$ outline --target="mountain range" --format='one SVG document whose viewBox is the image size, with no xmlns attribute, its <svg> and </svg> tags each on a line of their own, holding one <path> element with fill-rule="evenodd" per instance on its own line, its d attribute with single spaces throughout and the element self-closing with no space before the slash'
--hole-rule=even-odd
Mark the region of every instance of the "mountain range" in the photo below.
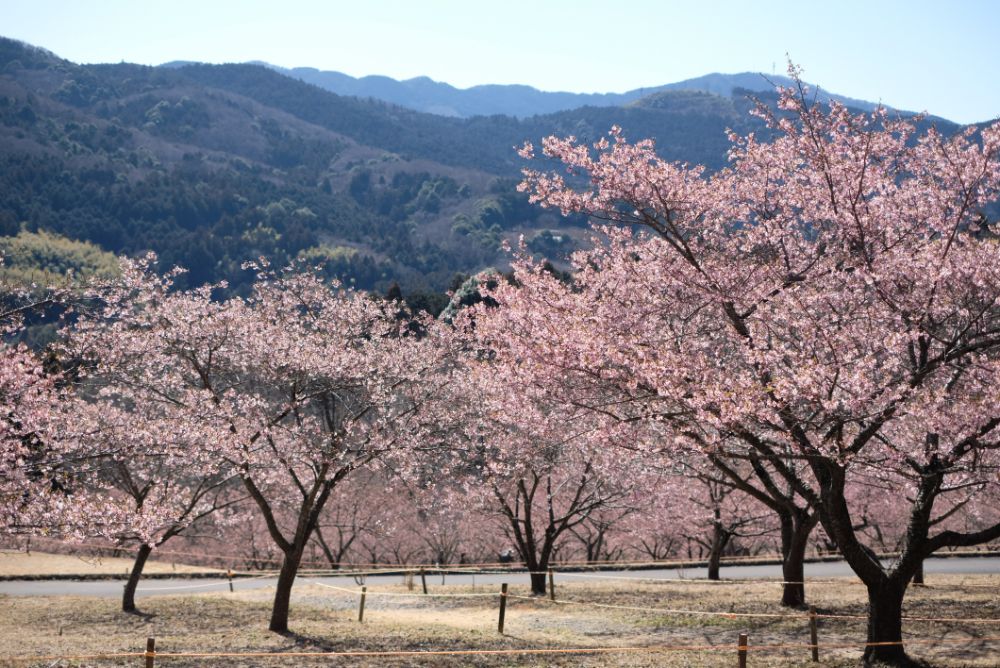
<svg viewBox="0 0 1000 668">
<path fill-rule="evenodd" d="M 34 46 L 0 37 L 0 236 L 32 248 L 39 271 L 91 263 L 96 250 L 117 254 L 158 253 L 162 265 L 188 267 L 182 286 L 226 280 L 231 292 L 245 291 L 251 277 L 242 265 L 263 255 L 278 264 L 299 260 L 324 266 L 331 275 L 359 288 L 384 290 L 397 281 L 408 296 L 431 297 L 485 266 L 505 264 L 502 243 L 524 238 L 530 250 L 556 260 L 588 241 L 587 221 L 538 209 L 515 189 L 522 163 L 513 147 L 556 133 L 594 141 L 618 124 L 630 139 L 653 138 L 662 157 L 718 169 L 726 164 L 726 131 L 768 133 L 759 120 L 749 115 L 751 93 L 767 104 L 777 99 L 757 75 L 714 75 L 644 91 L 593 98 L 504 86 L 460 90 L 423 79 L 399 82 L 374 78 L 387 92 L 377 97 L 371 76 L 355 81 L 352 96 L 304 80 L 301 69 L 286 72 L 258 64 L 211 65 L 181 62 L 155 68 L 130 64 L 79 65 Z M 390 91 L 422 90 L 424 102 L 444 113 L 427 113 Z M 940 131 L 953 133 L 959 126 L 936 118 Z M 871 103 L 846 100 L 853 108 L 870 108 Z"/>
<path fill-rule="evenodd" d="M 714 73 L 674 83 L 630 90 L 623 93 L 595 93 L 591 94 L 542 91 L 526 85 L 479 85 L 461 89 L 423 76 L 400 81 L 384 76 L 368 76 L 357 78 L 335 71 L 324 71 L 309 67 L 283 68 L 259 61 L 252 64 L 258 64 L 338 94 L 382 100 L 422 112 L 465 118 L 473 116 L 502 114 L 522 118 L 584 107 L 619 107 L 634 103 L 648 96 L 668 91 L 699 91 L 730 98 L 736 90 L 754 93 L 770 93 L 778 86 L 791 86 L 795 83 L 786 76 L 747 72 L 735 74 Z M 859 110 L 872 110 L 877 104 L 866 101 L 828 93 L 814 86 L 819 101 L 826 102 L 832 99 Z"/>
</svg>

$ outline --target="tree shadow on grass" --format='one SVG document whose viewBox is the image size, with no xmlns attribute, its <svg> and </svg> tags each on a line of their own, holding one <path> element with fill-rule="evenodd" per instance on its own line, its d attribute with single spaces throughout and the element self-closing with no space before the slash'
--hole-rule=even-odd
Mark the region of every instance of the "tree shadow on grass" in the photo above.
<svg viewBox="0 0 1000 668">
<path fill-rule="evenodd" d="M 135 609 L 127 611 L 122 611 L 123 614 L 131 616 L 142 620 L 145 622 L 149 622 L 157 617 L 157 613 L 150 613 L 144 612 L 138 609 Z"/>
<path fill-rule="evenodd" d="M 325 652 L 345 651 L 343 643 L 339 643 L 323 638 L 306 635 L 292 631 L 276 632 L 276 634 L 294 642 L 296 646 L 301 647 L 314 649 Z M 280 653 L 285 650 L 276 647 L 275 653 Z"/>
</svg>

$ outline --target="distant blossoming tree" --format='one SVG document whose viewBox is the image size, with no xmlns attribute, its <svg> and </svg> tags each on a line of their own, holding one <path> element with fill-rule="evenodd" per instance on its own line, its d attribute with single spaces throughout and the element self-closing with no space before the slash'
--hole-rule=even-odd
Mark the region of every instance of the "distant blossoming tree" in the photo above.
<svg viewBox="0 0 1000 668">
<path fill-rule="evenodd" d="M 630 496 L 642 467 L 639 461 L 623 459 L 608 445 L 615 436 L 594 415 L 557 402 L 548 401 L 532 386 L 523 384 L 517 365 L 497 339 L 489 340 L 492 350 L 486 355 L 477 345 L 487 340 L 482 334 L 493 330 L 495 318 L 504 318 L 503 312 L 484 306 L 461 324 L 472 334 L 456 405 L 464 421 L 465 457 L 452 457 L 451 465 L 454 476 L 464 484 L 467 494 L 451 497 L 461 503 L 472 503 L 482 512 L 496 518 L 508 540 L 529 570 L 533 595 L 546 593 L 546 572 L 560 547 L 602 510 L 610 510 Z"/>
</svg>

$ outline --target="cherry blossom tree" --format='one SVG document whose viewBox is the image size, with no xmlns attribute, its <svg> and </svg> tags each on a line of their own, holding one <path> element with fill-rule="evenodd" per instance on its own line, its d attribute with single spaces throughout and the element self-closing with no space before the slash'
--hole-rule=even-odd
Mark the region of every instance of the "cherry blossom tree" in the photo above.
<svg viewBox="0 0 1000 668">
<path fill-rule="evenodd" d="M 388 484 L 384 479 L 373 495 L 371 502 L 378 510 L 376 520 L 360 538 L 357 548 L 361 561 L 371 565 L 386 564 L 411 565 L 425 563 L 425 554 L 426 546 L 413 529 L 418 522 L 417 509 L 408 491 L 400 491 L 396 485 Z"/>
<path fill-rule="evenodd" d="M 794 487 L 784 484 L 781 477 L 774 471 L 772 463 L 754 454 L 745 459 L 726 457 L 722 449 L 708 453 L 706 457 L 695 456 L 684 460 L 691 476 L 701 481 L 704 488 L 702 505 L 713 509 L 712 514 L 720 519 L 713 520 L 714 534 L 747 537 L 769 535 L 774 527 L 761 515 L 762 507 L 770 512 L 777 524 L 782 565 L 782 606 L 801 607 L 805 605 L 804 564 L 809 537 L 819 520 L 818 510 L 810 499 L 802 497 Z M 723 505 L 730 507 L 731 524 L 721 523 Z M 789 469 L 801 467 L 799 463 L 793 461 L 783 463 Z"/>
<path fill-rule="evenodd" d="M 450 565 L 481 554 L 482 548 L 477 544 L 482 516 L 473 512 L 461 490 L 442 479 L 440 469 L 433 466 L 419 476 L 407 475 L 405 479 L 388 471 L 380 471 L 368 476 L 357 476 L 338 487 L 338 494 L 328 504 L 328 508 L 314 537 L 332 567 L 337 568 L 342 561 L 349 559 L 363 564 L 394 563 L 402 565 Z"/>
<path fill-rule="evenodd" d="M 418 488 L 408 487 L 406 498 L 410 499 L 414 513 L 414 519 L 409 526 L 411 531 L 423 546 L 425 556 L 421 561 L 442 566 L 460 563 L 470 555 L 479 552 L 472 542 L 477 538 L 476 525 L 482 522 L 482 516 L 471 507 L 467 496 L 461 487 L 438 479 Z M 436 472 L 434 478 L 440 478 L 440 472 Z"/>
<path fill-rule="evenodd" d="M 707 579 L 719 580 L 723 556 L 762 549 L 761 538 L 772 536 L 778 532 L 776 519 L 766 506 L 743 492 L 717 470 L 704 457 L 696 456 L 664 458 L 659 472 L 652 465 L 643 479 L 636 482 L 634 493 L 624 505 L 633 511 L 627 515 L 618 530 L 629 535 L 633 551 L 647 558 L 658 560 L 685 556 L 689 559 L 707 559 Z"/>
<path fill-rule="evenodd" d="M 51 416 L 57 409 L 63 395 L 54 377 L 45 373 L 39 360 L 24 347 L 0 344 L 0 524 L 6 532 L 20 532 L 51 528 L 51 522 L 39 517 L 63 506 L 64 479 L 58 465 L 62 455 L 53 441 Z"/>
<path fill-rule="evenodd" d="M 222 467 L 218 457 L 200 445 L 214 434 L 191 428 L 188 414 L 157 397 L 134 392 L 127 382 L 133 370 L 115 369 L 101 363 L 101 358 L 115 357 L 120 364 L 124 360 L 108 350 L 117 342 L 83 337 L 79 341 L 73 338 L 63 350 L 68 353 L 78 344 L 87 349 L 87 362 L 95 367 L 88 382 L 95 383 L 66 399 L 53 416 L 62 438 L 74 442 L 71 458 L 62 465 L 80 496 L 87 497 L 89 506 L 77 515 L 74 529 L 77 534 L 108 539 L 121 546 L 135 546 L 136 557 L 123 591 L 122 608 L 124 612 L 136 612 L 135 591 L 149 556 L 170 539 L 203 525 L 210 516 L 247 498 L 232 487 L 233 474 Z"/>
<path fill-rule="evenodd" d="M 431 321 L 422 323 L 419 337 L 395 319 L 395 308 L 376 299 L 329 284 L 313 273 L 289 270 L 275 273 L 262 266 L 250 297 L 213 301 L 211 285 L 187 291 L 171 290 L 170 277 L 160 278 L 140 263 L 125 267 L 117 294 L 109 295 L 103 315 L 82 319 L 76 326 L 77 336 L 92 341 L 114 341 L 104 360 L 122 373 L 120 380 L 140 400 L 169 404 L 174 415 L 204 451 L 198 456 L 237 476 L 262 517 L 282 558 L 269 629 L 287 632 L 290 594 L 306 547 L 336 486 L 354 471 L 393 457 L 404 463 L 412 448 L 431 444 L 437 419 L 428 406 L 449 373 L 447 339 Z"/>
<path fill-rule="evenodd" d="M 640 511 L 637 506 L 631 503 L 632 499 L 622 499 L 613 504 L 607 504 L 589 515 L 583 523 L 569 530 L 581 549 L 580 560 L 588 563 L 620 561 L 625 558 L 629 547 L 622 530 L 625 520 Z"/>
<path fill-rule="evenodd" d="M 688 478 L 696 484 L 690 486 L 692 494 L 690 498 L 691 512 L 685 523 L 685 538 L 705 549 L 708 557 L 707 580 L 719 580 L 722 556 L 740 539 L 757 537 L 772 532 L 773 528 L 766 525 L 767 514 L 753 502 L 725 480 L 720 480 L 710 475 L 695 475 Z"/>
<path fill-rule="evenodd" d="M 373 530 L 385 508 L 379 501 L 384 499 L 385 481 L 381 477 L 362 471 L 344 480 L 335 488 L 314 532 L 313 541 L 320 548 L 331 569 L 339 569 L 362 538 Z"/>
<path fill-rule="evenodd" d="M 615 353 L 629 337 L 638 336 L 653 323 L 647 311 L 636 313 L 616 340 L 604 340 L 609 331 L 599 318 L 628 318 L 604 310 L 636 303 L 629 295 L 615 295 L 610 290 L 627 291 L 628 285 L 589 265 L 570 286 L 543 265 L 519 259 L 516 284 L 496 283 L 488 294 L 492 303 L 502 302 L 502 308 L 485 307 L 476 312 L 476 337 L 495 354 L 494 364 L 505 367 L 513 382 L 535 387 L 550 401 L 587 413 L 597 422 L 594 428 L 609 436 L 607 443 L 616 443 L 631 456 L 642 458 L 647 466 L 666 470 L 677 463 L 676 429 L 683 422 L 688 438 L 699 437 L 703 427 L 686 408 L 672 404 L 650 383 L 637 378 L 626 359 Z M 805 602 L 804 561 L 808 538 L 819 519 L 814 504 L 794 487 L 783 483 L 772 462 L 753 453 L 732 459 L 724 449 L 699 450 L 695 457 L 685 457 L 681 463 L 705 477 L 705 466 L 715 467 L 714 481 L 738 490 L 777 514 L 776 523 L 780 528 L 783 577 L 782 604 L 801 607 Z M 648 342 L 636 339 L 639 357 L 649 356 Z M 784 462 L 783 466 L 802 469 L 803 462 Z M 585 265 L 595 256 L 592 252 L 587 259 L 577 259 Z M 597 287 L 600 280 L 609 280 L 611 285 Z M 599 300 L 614 295 L 611 305 Z M 583 279 L 595 281 L 588 290 Z M 623 327 L 623 320 L 617 320 L 614 327 Z"/>
<path fill-rule="evenodd" d="M 624 535 L 629 547 L 629 552 L 638 560 L 661 561 L 682 556 L 689 542 L 685 534 L 689 528 L 688 521 L 691 517 L 689 496 L 690 480 L 681 478 L 670 480 L 678 484 L 639 485 L 626 503 L 636 511 L 622 518 L 619 529 Z"/>
<path fill-rule="evenodd" d="M 536 202 L 614 222 L 601 228 L 593 250 L 575 255 L 575 287 L 561 291 L 537 269 L 522 263 L 516 276 L 519 284 L 544 283 L 535 294 L 548 295 L 536 308 L 556 307 L 563 316 L 534 324 L 546 334 L 524 358 L 558 372 L 601 373 L 601 379 L 655 404 L 655 414 L 675 430 L 674 448 L 752 462 L 759 484 L 767 477 L 817 511 L 824 529 L 869 591 L 869 643 L 864 661 L 907 664 L 901 636 L 901 605 L 907 586 L 923 559 L 941 548 L 979 544 L 1000 536 L 1000 524 L 992 521 L 962 530 L 940 524 L 941 498 L 995 487 L 1000 416 L 1000 247 L 983 213 L 1000 188 L 1000 124 L 945 137 L 932 128 L 919 134 L 912 120 L 893 118 L 884 109 L 856 116 L 836 102 L 827 108 L 812 104 L 804 86 L 782 91 L 778 111 L 758 108 L 776 136 L 769 142 L 732 136 L 731 167 L 709 177 L 702 168 L 667 163 L 656 156 L 652 142 L 628 143 L 618 128 L 592 149 L 571 139 L 546 138 L 543 153 L 567 166 L 569 174 L 527 170 L 524 187 Z M 906 500 L 907 528 L 899 558 L 887 567 L 874 557 L 856 526 L 849 485 L 878 467 L 912 477 L 912 495 Z M 503 305 L 512 289 L 501 285 L 492 296 Z M 976 495 L 959 512 L 975 514 Z M 587 304 L 574 314 L 562 307 Z"/>
<path fill-rule="evenodd" d="M 600 509 L 609 509 L 628 497 L 634 481 L 635 461 L 621 460 L 607 442 L 615 436 L 600 427 L 595 417 L 562 404 L 547 401 L 532 387 L 521 384 L 517 368 L 494 348 L 491 355 L 483 355 L 482 349 L 473 344 L 464 372 L 460 398 L 464 411 L 466 456 L 453 458 L 452 470 L 464 481 L 468 496 L 485 512 L 495 515 L 529 571 L 533 595 L 546 594 L 546 572 L 557 550 L 570 536 L 571 531 L 585 525 Z M 503 316 L 496 313 L 488 315 L 474 311 L 464 325 L 476 341 L 487 318 Z"/>
<path fill-rule="evenodd" d="M 226 560 L 222 565 L 241 564 L 244 570 L 273 570 L 282 564 L 281 551 L 270 537 L 266 523 L 259 512 L 250 512 L 243 520 L 226 526 L 220 534 L 222 542 L 218 551 Z"/>
</svg>

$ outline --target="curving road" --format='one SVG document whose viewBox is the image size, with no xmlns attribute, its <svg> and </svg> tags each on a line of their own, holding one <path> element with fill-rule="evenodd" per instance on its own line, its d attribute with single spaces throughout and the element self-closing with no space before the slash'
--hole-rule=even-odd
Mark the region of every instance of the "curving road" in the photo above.
<svg viewBox="0 0 1000 668">
<path fill-rule="evenodd" d="M 79 581 L 57 580 L 43 580 L 25 581 L 0 581 L 0 594 L 18 596 L 52 596 L 65 595 L 111 597 L 121 596 L 123 585 L 122 580 Z M 692 579 L 705 578 L 705 568 L 682 568 L 633 571 L 619 570 L 579 573 L 556 573 L 556 581 L 569 581 L 625 579 Z M 137 590 L 137 599 L 152 596 L 229 590 L 227 579 L 157 579 L 142 582 Z M 1000 574 L 1000 557 L 982 557 L 978 558 L 933 558 L 925 561 L 925 574 L 930 578 L 935 574 Z M 528 585 L 528 573 L 507 573 L 446 575 L 445 582 L 450 585 L 498 585 L 502 582 Z M 764 578 L 781 578 L 780 567 L 776 565 L 758 565 L 754 566 L 723 566 L 722 577 L 733 579 Z M 848 576 L 853 574 L 846 563 L 842 562 L 809 563 L 805 565 L 806 579 Z M 296 583 L 300 585 L 315 582 L 356 589 L 357 584 L 351 576 L 321 577 L 300 576 Z M 276 577 L 242 578 L 233 581 L 234 589 L 238 591 L 274 586 Z M 367 576 L 366 585 L 400 584 L 401 579 L 399 575 Z M 440 574 L 429 574 L 426 579 L 430 589 L 442 582 Z"/>
</svg>

